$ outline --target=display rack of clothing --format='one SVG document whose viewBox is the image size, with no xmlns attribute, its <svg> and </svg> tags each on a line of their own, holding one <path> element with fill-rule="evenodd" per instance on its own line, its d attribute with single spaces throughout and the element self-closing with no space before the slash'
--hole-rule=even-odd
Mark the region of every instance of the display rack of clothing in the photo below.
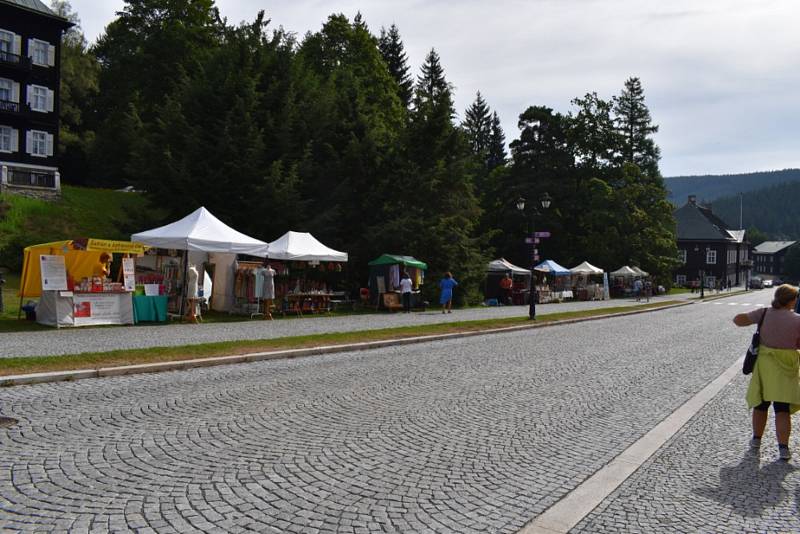
<svg viewBox="0 0 800 534">
<path fill-rule="evenodd" d="M 257 275 L 257 269 L 263 269 L 260 263 L 256 262 L 236 261 L 233 266 L 234 272 L 234 304 L 230 314 L 237 314 L 250 315 L 251 318 L 262 315 L 261 308 L 261 284 L 263 284 L 263 278 Z"/>
</svg>

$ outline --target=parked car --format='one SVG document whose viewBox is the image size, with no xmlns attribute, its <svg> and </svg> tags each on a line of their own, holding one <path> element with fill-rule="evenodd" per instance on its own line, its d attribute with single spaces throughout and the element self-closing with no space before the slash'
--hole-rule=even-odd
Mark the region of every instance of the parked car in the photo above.
<svg viewBox="0 0 800 534">
<path fill-rule="evenodd" d="M 769 279 L 763 280 L 762 287 L 766 288 L 770 288 L 773 287 L 773 280 Z"/>
<path fill-rule="evenodd" d="M 757 277 L 754 277 L 750 279 L 749 284 L 750 289 L 762 289 L 763 285 L 763 283 L 762 279 Z"/>
</svg>

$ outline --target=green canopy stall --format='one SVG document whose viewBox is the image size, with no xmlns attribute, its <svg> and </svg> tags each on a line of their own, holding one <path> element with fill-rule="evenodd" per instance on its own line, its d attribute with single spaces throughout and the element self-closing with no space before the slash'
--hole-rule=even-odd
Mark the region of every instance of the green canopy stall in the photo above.
<svg viewBox="0 0 800 534">
<path fill-rule="evenodd" d="M 378 304 L 381 294 L 393 291 L 399 287 L 400 278 L 403 272 L 407 272 L 411 278 L 416 292 L 424 282 L 424 273 L 428 268 L 427 264 L 411 256 L 390 254 L 384 254 L 368 263 L 370 268 L 369 279 L 370 301 Z"/>
</svg>

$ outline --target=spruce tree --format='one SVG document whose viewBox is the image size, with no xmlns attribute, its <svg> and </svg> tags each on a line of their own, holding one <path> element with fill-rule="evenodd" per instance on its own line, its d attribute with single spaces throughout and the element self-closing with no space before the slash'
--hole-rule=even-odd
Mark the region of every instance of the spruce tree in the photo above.
<svg viewBox="0 0 800 534">
<path fill-rule="evenodd" d="M 645 103 L 644 92 L 639 78 L 631 76 L 626 82 L 620 95 L 614 98 L 614 109 L 616 125 L 621 138 L 621 155 L 622 161 L 636 164 L 647 174 L 651 176 L 659 175 L 658 162 L 660 158 L 660 151 L 651 136 L 658 131 L 658 126 L 653 124 L 649 110 Z"/>
<path fill-rule="evenodd" d="M 505 145 L 505 136 L 497 111 L 492 114 L 489 139 L 489 144 L 487 152 L 487 167 L 490 172 L 497 168 L 505 165 L 508 157 Z"/>
<path fill-rule="evenodd" d="M 413 81 L 409 73 L 409 69 L 407 57 L 397 26 L 393 23 L 387 31 L 382 27 L 378 45 L 382 56 L 388 67 L 390 73 L 396 82 L 398 87 L 398 95 L 405 108 L 409 108 L 413 92 Z"/>
<path fill-rule="evenodd" d="M 478 90 L 475 100 L 465 112 L 465 118 L 462 125 L 473 154 L 480 157 L 481 161 L 487 158 L 490 141 L 492 123 L 492 119 L 489 108 L 486 102 Z"/>
</svg>

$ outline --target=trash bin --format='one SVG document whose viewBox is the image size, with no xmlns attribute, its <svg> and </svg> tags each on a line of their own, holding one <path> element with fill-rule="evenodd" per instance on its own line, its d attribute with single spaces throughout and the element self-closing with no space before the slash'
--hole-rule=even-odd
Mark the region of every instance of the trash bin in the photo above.
<svg viewBox="0 0 800 534">
<path fill-rule="evenodd" d="M 26 316 L 26 320 L 31 321 L 36 321 L 36 303 L 29 302 L 21 307 L 22 311 L 24 311 Z"/>
</svg>

